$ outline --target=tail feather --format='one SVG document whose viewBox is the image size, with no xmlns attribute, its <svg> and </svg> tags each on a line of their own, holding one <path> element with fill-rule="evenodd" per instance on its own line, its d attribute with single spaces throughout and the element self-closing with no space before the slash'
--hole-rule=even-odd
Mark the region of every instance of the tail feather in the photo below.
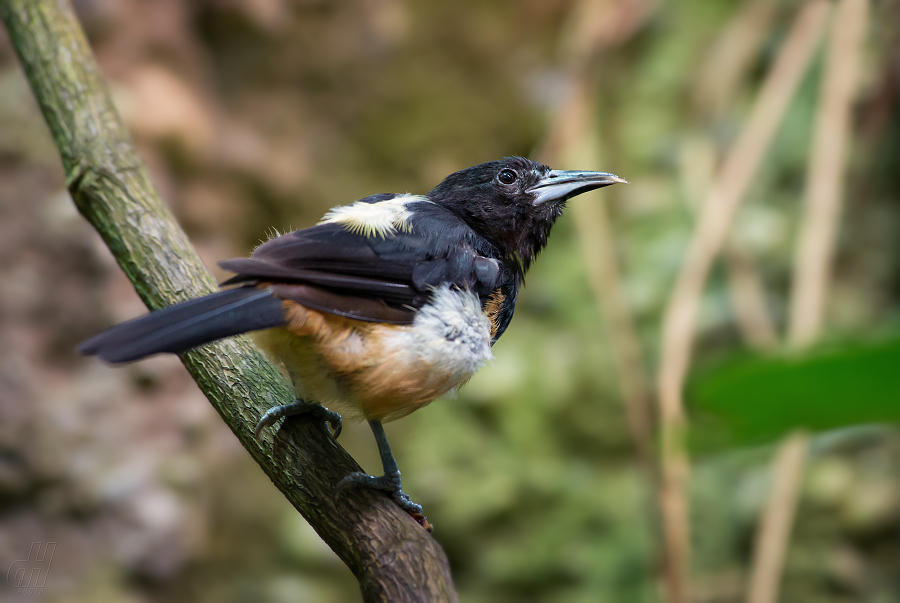
<svg viewBox="0 0 900 603">
<path fill-rule="evenodd" d="M 216 293 L 200 298 L 177 304 L 116 326 L 81 343 L 78 347 L 79 352 L 85 355 L 95 355 L 107 362 L 115 364 L 129 362 L 162 352 L 180 353 L 206 343 L 241 333 L 285 325 L 281 299 L 274 298 L 268 291 L 251 286 L 245 286 Z"/>
</svg>

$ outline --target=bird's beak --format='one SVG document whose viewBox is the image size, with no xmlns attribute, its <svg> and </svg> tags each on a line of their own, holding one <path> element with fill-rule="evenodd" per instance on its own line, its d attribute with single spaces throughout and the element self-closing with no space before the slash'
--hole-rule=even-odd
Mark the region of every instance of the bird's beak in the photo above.
<svg viewBox="0 0 900 603">
<path fill-rule="evenodd" d="M 552 201 L 561 201 L 575 196 L 585 192 L 618 183 L 627 183 L 627 181 L 611 173 L 573 170 L 552 170 L 527 191 L 534 195 L 533 205 L 537 206 Z"/>
</svg>

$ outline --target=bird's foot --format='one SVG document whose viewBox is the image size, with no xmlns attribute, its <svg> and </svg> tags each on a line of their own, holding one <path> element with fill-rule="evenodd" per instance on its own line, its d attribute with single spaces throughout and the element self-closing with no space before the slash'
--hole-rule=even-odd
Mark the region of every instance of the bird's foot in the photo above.
<svg viewBox="0 0 900 603">
<path fill-rule="evenodd" d="M 340 435 L 342 428 L 342 419 L 339 413 L 330 410 L 319 404 L 298 399 L 291 403 L 270 408 L 262 417 L 255 428 L 255 436 L 259 439 L 261 431 L 277 422 L 280 418 L 303 414 L 308 414 L 329 424 L 332 431 L 332 437 L 336 440 Z"/>
<path fill-rule="evenodd" d="M 336 498 L 343 490 L 351 487 L 362 486 L 387 492 L 395 503 L 410 514 L 422 516 L 422 506 L 412 501 L 409 496 L 402 491 L 401 484 L 400 471 L 380 476 L 374 476 L 361 472 L 352 473 L 343 478 L 335 487 L 335 494 Z"/>
</svg>

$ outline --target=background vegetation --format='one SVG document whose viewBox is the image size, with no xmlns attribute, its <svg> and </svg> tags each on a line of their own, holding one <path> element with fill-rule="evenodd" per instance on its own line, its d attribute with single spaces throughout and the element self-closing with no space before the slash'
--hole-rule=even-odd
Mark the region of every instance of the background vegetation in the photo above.
<svg viewBox="0 0 900 603">
<path fill-rule="evenodd" d="M 529 155 L 561 168 L 607 169 L 632 181 L 575 201 L 530 275 L 512 326 L 494 350 L 497 358 L 458 395 L 388 427 L 409 493 L 424 505 L 450 558 L 462 601 L 678 601 L 680 574 L 690 573 L 690 601 L 765 600 L 766 562 L 782 573 L 782 601 L 895 601 L 900 587 L 900 440 L 895 427 L 900 391 L 893 382 L 900 158 L 900 6 L 896 1 L 835 3 L 762 0 L 729 3 L 616 0 L 489 2 L 258 0 L 80 0 L 75 3 L 119 106 L 160 188 L 208 263 L 249 252 L 270 231 L 312 225 L 325 210 L 377 191 L 425 192 L 452 170 L 506 155 Z M 257 469 L 172 357 L 113 370 L 73 355 L 75 342 L 144 310 L 98 238 L 71 207 L 54 147 L 6 39 L 0 41 L 0 511 L 0 561 L 7 567 L 36 541 L 58 540 L 46 600 L 353 601 L 360 597 L 354 579 Z M 835 252 L 818 255 L 832 275 L 824 284 L 799 287 L 799 243 L 823 214 L 840 227 Z M 725 240 L 722 258 L 700 279 L 696 328 L 678 336 L 679 308 L 692 303 L 685 280 L 715 237 Z M 674 395 L 666 374 L 681 361 L 693 368 L 689 391 L 690 472 L 684 468 L 678 370 Z M 342 442 L 367 469 L 378 470 L 377 456 L 365 425 L 346 429 Z M 852 58 L 854 45 L 833 32 L 852 29 L 863 20 L 861 61 L 840 71 L 828 49 Z M 840 125 L 840 84 L 846 83 L 850 109 L 846 140 L 829 137 L 827 123 Z M 799 499 L 795 526 L 765 514 L 766 507 L 790 511 L 794 489 Z M 794 57 L 797 87 L 772 75 L 785 56 Z M 734 220 L 708 218 L 728 195 L 737 199 Z M 842 198 L 840 212 L 807 210 L 808 199 Z M 817 340 L 831 342 L 827 351 L 783 356 Z M 781 446 L 776 439 L 798 426 L 814 430 Z M 795 309 L 802 291 L 817 291 L 822 301 Z M 753 158 L 753 138 L 775 133 Z M 823 149 L 838 149 L 837 164 L 820 157 Z M 767 350 L 765 360 L 744 359 L 749 350 Z M 783 96 L 785 113 L 763 98 Z M 744 168 L 749 186 L 734 192 Z M 809 61 L 797 50 L 808 37 Z M 778 539 L 788 544 L 781 564 Z"/>
</svg>

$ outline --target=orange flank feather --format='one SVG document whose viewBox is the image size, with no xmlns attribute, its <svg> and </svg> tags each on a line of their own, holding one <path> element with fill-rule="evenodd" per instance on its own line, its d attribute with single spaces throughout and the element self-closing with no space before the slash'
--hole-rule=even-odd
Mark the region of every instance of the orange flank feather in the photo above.
<svg viewBox="0 0 900 603">
<path fill-rule="evenodd" d="M 501 289 L 497 288 L 488 298 L 484 307 L 484 312 L 490 321 L 491 327 L 490 336 L 494 339 L 500 326 L 499 319 L 500 315 L 505 299 Z"/>
<path fill-rule="evenodd" d="M 257 343 L 272 357 L 283 364 L 294 382 L 298 398 L 317 401 L 330 408 L 338 408 L 345 417 L 384 421 L 402 417 L 428 404 L 436 398 L 467 381 L 471 374 L 461 374 L 443 369 L 408 345 L 408 335 L 415 329 L 415 325 L 395 325 L 355 320 L 314 310 L 286 299 L 283 303 L 287 326 L 254 333 Z"/>
</svg>

